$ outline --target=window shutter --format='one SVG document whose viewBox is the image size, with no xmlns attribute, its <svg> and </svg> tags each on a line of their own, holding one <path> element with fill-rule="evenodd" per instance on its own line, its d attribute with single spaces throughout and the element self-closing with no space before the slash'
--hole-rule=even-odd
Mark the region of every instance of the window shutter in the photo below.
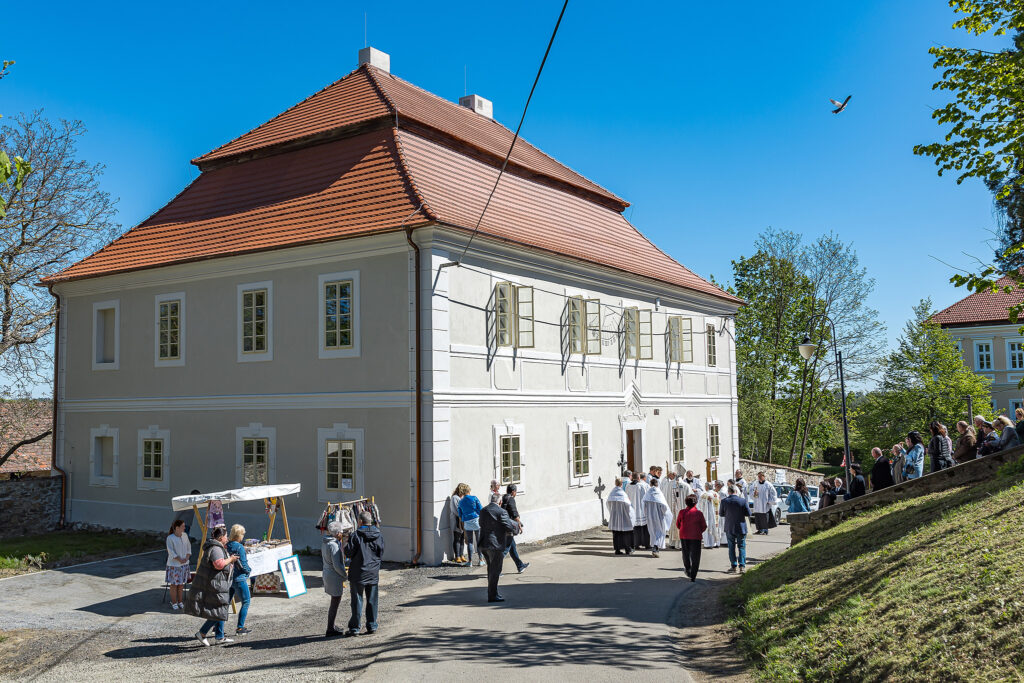
<svg viewBox="0 0 1024 683">
<path fill-rule="evenodd" d="M 623 308 L 622 341 L 624 349 L 624 359 L 636 359 L 638 356 L 638 343 L 637 339 L 638 319 L 637 309 L 634 307 Z"/>
<path fill-rule="evenodd" d="M 584 342 L 585 332 L 585 317 L 584 302 L 582 297 L 572 297 L 568 299 L 568 319 L 567 323 L 568 331 L 568 345 L 570 354 L 581 354 L 585 352 Z"/>
<path fill-rule="evenodd" d="M 534 296 L 533 287 L 516 286 L 516 345 L 520 348 L 534 348 Z"/>
<path fill-rule="evenodd" d="M 513 286 L 509 283 L 503 282 L 495 285 L 495 308 L 496 340 L 497 346 L 511 346 L 513 342 L 513 306 L 512 293 Z"/>
<path fill-rule="evenodd" d="M 589 299 L 585 300 L 586 308 L 586 355 L 601 355 L 601 332 L 600 309 L 600 299 Z"/>
<path fill-rule="evenodd" d="M 638 328 L 639 358 L 642 360 L 653 360 L 652 310 L 648 309 L 638 311 Z"/>
<path fill-rule="evenodd" d="M 681 325 L 681 320 L 678 316 L 669 317 L 668 324 L 668 353 L 670 362 L 679 362 L 681 359 L 680 347 Z"/>
<path fill-rule="evenodd" d="M 686 363 L 693 363 L 692 337 L 692 319 L 683 317 L 680 321 L 681 327 L 681 362 Z"/>
</svg>

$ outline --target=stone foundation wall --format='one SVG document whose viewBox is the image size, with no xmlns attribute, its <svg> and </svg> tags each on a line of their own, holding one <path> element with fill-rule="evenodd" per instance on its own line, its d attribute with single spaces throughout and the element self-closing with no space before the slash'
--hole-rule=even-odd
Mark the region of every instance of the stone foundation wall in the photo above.
<svg viewBox="0 0 1024 683">
<path fill-rule="evenodd" d="M 794 513 L 787 516 L 791 534 L 791 543 L 795 544 L 817 531 L 830 528 L 844 520 L 870 508 L 943 490 L 991 479 L 1004 464 L 1019 459 L 1024 453 L 1024 446 L 1004 451 L 912 480 L 857 498 L 849 500 L 809 513 Z"/>
<path fill-rule="evenodd" d="M 0 481 L 0 538 L 6 538 L 45 533 L 56 529 L 60 519 L 61 489 L 62 479 L 59 475 L 49 477 L 36 477 L 14 480 Z"/>
<path fill-rule="evenodd" d="M 763 470 L 766 474 L 766 480 L 772 483 L 776 482 L 776 470 L 784 471 L 787 483 L 794 486 L 798 478 L 803 478 L 808 486 L 816 486 L 824 476 L 822 474 L 774 464 L 744 459 L 739 459 L 739 467 L 743 472 L 744 477 L 748 483 L 756 480 L 757 473 Z M 734 473 L 729 473 L 722 480 L 732 478 Z"/>
</svg>

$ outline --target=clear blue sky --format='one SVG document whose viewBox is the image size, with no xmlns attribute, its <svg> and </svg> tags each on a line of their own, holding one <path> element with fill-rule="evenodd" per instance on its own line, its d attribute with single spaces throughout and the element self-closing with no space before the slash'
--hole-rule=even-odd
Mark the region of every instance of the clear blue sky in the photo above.
<svg viewBox="0 0 1024 683">
<path fill-rule="evenodd" d="M 756 235 L 769 226 L 815 236 L 829 229 L 852 241 L 878 285 L 872 301 L 894 340 L 918 299 L 930 295 L 940 308 L 967 294 L 948 285 L 951 269 L 930 257 L 969 266 L 968 254 L 986 256 L 994 224 L 990 196 L 981 184 L 938 177 L 930 160 L 913 156 L 912 145 L 939 139 L 940 130 L 929 116 L 946 98 L 930 89 L 937 76 L 927 49 L 934 44 L 970 44 L 965 33 L 952 31 L 953 13 L 941 0 L 878 0 L 842 3 L 628 3 L 573 0 L 570 5 L 524 127 L 524 138 L 633 203 L 627 214 L 638 228 L 688 267 L 727 282 L 732 259 L 751 252 Z M 509 3 L 405 2 L 387 3 L 89 3 L 49 2 L 45 18 L 28 2 L 4 7 L 5 30 L 0 56 L 18 63 L 0 86 L 0 114 L 43 108 L 49 117 L 81 118 L 91 131 L 80 150 L 85 158 L 107 164 L 103 186 L 120 200 L 119 219 L 127 229 L 160 207 L 196 174 L 188 161 L 262 122 L 354 68 L 364 37 L 364 11 L 369 44 L 390 53 L 393 73 L 453 101 L 467 89 L 494 101 L 495 118 L 514 128 L 561 3 L 556 0 Z M 847 112 L 834 117 L 828 99 L 854 95 Z"/>
</svg>

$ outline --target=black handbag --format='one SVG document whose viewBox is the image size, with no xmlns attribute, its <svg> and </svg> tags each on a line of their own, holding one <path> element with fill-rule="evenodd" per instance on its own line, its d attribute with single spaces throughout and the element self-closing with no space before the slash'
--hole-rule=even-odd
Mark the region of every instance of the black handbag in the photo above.
<svg viewBox="0 0 1024 683">
<path fill-rule="evenodd" d="M 768 528 L 776 528 L 778 525 L 776 518 L 775 510 L 771 509 L 767 511 L 768 523 Z"/>
</svg>

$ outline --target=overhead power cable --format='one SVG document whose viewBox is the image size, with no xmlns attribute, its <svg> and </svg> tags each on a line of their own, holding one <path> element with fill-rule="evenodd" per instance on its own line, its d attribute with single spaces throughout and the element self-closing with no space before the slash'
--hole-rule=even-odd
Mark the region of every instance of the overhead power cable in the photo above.
<svg viewBox="0 0 1024 683">
<path fill-rule="evenodd" d="M 568 0 L 565 0 L 555 25 L 532 86 L 522 112 L 520 121 L 496 179 L 481 213 L 461 256 L 457 260 L 442 264 L 442 267 L 453 266 L 458 266 L 467 253 L 470 246 L 481 225 L 483 219 L 495 193 L 501 178 L 506 168 L 518 138 L 526 116 L 529 105 L 544 67 L 568 4 Z"/>
</svg>

